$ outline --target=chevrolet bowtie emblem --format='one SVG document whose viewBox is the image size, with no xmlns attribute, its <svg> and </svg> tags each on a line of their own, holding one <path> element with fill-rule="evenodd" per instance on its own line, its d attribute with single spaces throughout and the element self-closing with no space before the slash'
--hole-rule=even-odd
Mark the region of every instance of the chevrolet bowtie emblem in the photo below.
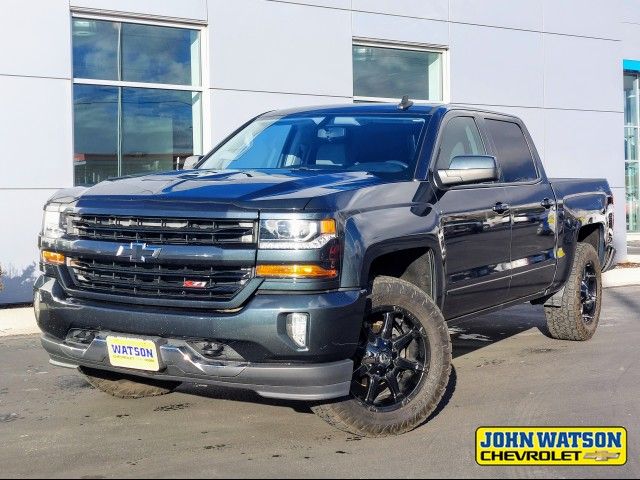
<svg viewBox="0 0 640 480">
<path fill-rule="evenodd" d="M 147 243 L 132 243 L 129 245 L 121 245 L 116 252 L 116 256 L 127 256 L 131 262 L 145 262 L 149 258 L 156 258 L 160 255 L 161 248 L 147 247 Z"/>
<path fill-rule="evenodd" d="M 595 451 L 597 452 L 588 453 L 584 455 L 583 459 L 589 459 L 594 460 L 600 462 L 606 462 L 612 459 L 616 459 L 620 457 L 620 453 L 613 453 L 606 451 Z"/>
</svg>

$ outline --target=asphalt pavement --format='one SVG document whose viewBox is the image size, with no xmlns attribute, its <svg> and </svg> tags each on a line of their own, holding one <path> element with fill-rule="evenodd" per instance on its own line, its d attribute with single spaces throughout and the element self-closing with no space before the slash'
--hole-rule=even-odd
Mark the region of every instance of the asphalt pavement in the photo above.
<svg viewBox="0 0 640 480">
<path fill-rule="evenodd" d="M 85 478 L 170 477 L 362 477 L 393 478 L 416 477 L 596 477 L 621 478 L 640 477 L 640 287 L 607 288 L 600 327 L 592 341 L 584 343 L 557 341 L 545 336 L 542 308 L 525 305 L 477 319 L 452 329 L 454 341 L 454 368 L 445 400 L 427 424 L 408 434 L 386 439 L 362 439 L 337 431 L 314 416 L 304 404 L 263 400 L 253 394 L 225 389 L 190 385 L 168 396 L 136 400 L 117 400 L 89 387 L 78 373 L 49 365 L 36 335 L 0 337 L 0 477 L 81 477 Z M 476 427 L 490 425 L 565 426 L 613 425 L 628 428 L 628 463 L 621 467 L 480 467 L 474 462 L 474 434 Z"/>
</svg>

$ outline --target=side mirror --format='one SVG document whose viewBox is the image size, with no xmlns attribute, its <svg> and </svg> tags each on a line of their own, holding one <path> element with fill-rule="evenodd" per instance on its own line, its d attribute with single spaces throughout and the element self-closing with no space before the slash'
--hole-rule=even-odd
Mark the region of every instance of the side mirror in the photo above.
<svg viewBox="0 0 640 480">
<path fill-rule="evenodd" d="M 448 169 L 437 170 L 437 172 L 441 183 L 446 186 L 457 185 L 482 183 L 498 180 L 499 174 L 496 159 L 495 157 L 486 155 L 461 155 L 453 158 Z"/>
<path fill-rule="evenodd" d="M 202 158 L 204 156 L 200 155 L 193 155 L 184 159 L 184 160 L 180 166 L 179 164 L 179 169 L 184 170 L 188 170 L 193 169 Z"/>
</svg>

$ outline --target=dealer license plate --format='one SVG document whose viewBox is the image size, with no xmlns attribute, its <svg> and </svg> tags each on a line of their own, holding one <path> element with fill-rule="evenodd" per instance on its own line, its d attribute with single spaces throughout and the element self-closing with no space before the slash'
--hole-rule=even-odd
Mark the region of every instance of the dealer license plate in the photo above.
<svg viewBox="0 0 640 480">
<path fill-rule="evenodd" d="M 151 371 L 156 371 L 160 370 L 157 348 L 156 344 L 150 340 L 112 336 L 108 336 L 106 340 L 109 354 L 109 359 L 112 366 Z"/>
</svg>

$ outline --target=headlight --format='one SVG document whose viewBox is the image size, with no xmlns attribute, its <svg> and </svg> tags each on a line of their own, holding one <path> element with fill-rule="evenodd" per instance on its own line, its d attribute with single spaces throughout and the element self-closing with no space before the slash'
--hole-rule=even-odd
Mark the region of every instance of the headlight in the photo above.
<svg viewBox="0 0 640 480">
<path fill-rule="evenodd" d="M 42 237 L 49 239 L 56 239 L 61 237 L 66 233 L 61 224 L 61 210 L 63 209 L 63 205 L 59 204 L 50 204 L 45 207 L 43 218 L 42 231 Z"/>
<path fill-rule="evenodd" d="M 325 220 L 273 220 L 269 219 L 260 221 L 260 231 L 259 248 L 266 249 L 317 249 L 323 247 L 330 241 L 336 237 L 336 227 L 335 220 L 331 219 Z"/>
</svg>

